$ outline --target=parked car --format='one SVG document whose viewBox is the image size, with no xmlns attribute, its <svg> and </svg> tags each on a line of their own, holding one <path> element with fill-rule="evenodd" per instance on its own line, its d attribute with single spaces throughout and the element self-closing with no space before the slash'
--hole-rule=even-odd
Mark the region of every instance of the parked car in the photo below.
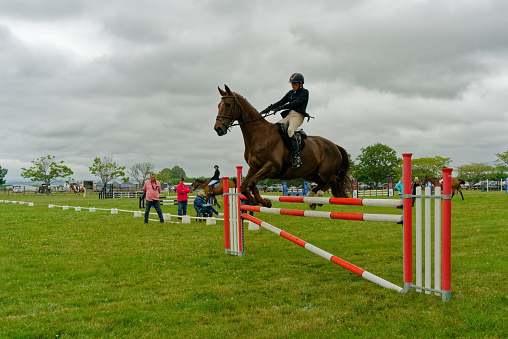
<svg viewBox="0 0 508 339">
<path fill-rule="evenodd" d="M 268 189 L 269 191 L 274 192 L 282 192 L 283 188 L 284 187 L 280 184 L 275 184 L 271 185 Z"/>
<path fill-rule="evenodd" d="M 12 192 L 15 193 L 22 193 L 22 191 L 21 186 L 17 185 L 14 185 L 12 189 Z"/>
<path fill-rule="evenodd" d="M 362 190 L 366 190 L 370 189 L 370 186 L 369 185 L 362 182 L 359 182 L 358 185 L 358 189 Z"/>
</svg>

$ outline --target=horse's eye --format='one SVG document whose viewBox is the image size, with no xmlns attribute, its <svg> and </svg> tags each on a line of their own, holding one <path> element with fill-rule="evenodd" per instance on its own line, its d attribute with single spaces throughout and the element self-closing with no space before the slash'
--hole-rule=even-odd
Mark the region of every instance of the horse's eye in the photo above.
<svg viewBox="0 0 508 339">
<path fill-rule="evenodd" d="M 226 107 L 230 107 L 232 105 L 230 103 L 226 103 Z"/>
</svg>

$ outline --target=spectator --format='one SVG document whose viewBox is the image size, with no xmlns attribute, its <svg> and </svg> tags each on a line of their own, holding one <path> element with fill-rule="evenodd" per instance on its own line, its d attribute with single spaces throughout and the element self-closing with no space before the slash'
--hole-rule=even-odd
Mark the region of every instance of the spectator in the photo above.
<svg viewBox="0 0 508 339">
<path fill-rule="evenodd" d="M 219 214 L 210 203 L 207 203 L 204 197 L 204 194 L 201 190 L 196 197 L 193 205 L 197 212 L 207 215 L 212 218 L 214 212 L 218 217 L 220 215 Z"/>
<path fill-rule="evenodd" d="M 416 177 L 415 176 L 414 181 L 412 184 L 412 195 L 416 195 L 416 188 L 421 186 L 421 184 L 418 177 Z M 413 197 L 412 200 L 412 207 L 414 207 L 415 199 L 417 198 Z"/>
<path fill-rule="evenodd" d="M 162 213 L 160 205 L 159 196 L 161 189 L 160 182 L 156 180 L 156 176 L 153 172 L 150 176 L 150 180 L 146 181 L 143 187 L 144 193 L 146 196 L 146 204 L 144 218 L 144 223 L 147 224 L 150 210 L 153 205 L 159 217 L 161 223 L 164 223 L 164 219 Z"/>
<path fill-rule="evenodd" d="M 398 193 L 400 197 L 403 193 L 403 177 L 401 177 L 398 182 L 395 186 L 395 188 L 398 192 Z"/>
<path fill-rule="evenodd" d="M 178 213 L 179 216 L 185 215 L 187 214 L 188 194 L 190 192 L 190 188 L 186 185 L 184 183 L 184 178 L 182 177 L 176 189 L 177 191 Z M 181 220 L 180 216 L 178 220 Z"/>
</svg>

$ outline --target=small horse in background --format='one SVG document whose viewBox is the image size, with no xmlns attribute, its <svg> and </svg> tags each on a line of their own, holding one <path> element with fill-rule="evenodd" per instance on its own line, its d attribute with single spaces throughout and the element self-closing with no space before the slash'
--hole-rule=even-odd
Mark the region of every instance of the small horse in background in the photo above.
<svg viewBox="0 0 508 339">
<path fill-rule="evenodd" d="M 197 179 L 193 182 L 192 187 L 194 189 L 198 188 L 196 187 L 201 187 L 204 191 L 206 198 L 205 198 L 207 202 L 209 201 L 210 197 L 213 197 L 214 205 L 217 205 L 220 210 L 221 207 L 216 199 L 216 195 L 223 195 L 223 180 L 220 181 L 220 185 L 217 187 L 210 190 L 210 186 L 208 185 L 210 181 L 206 181 L 198 179 Z M 236 184 L 233 180 L 228 180 L 228 188 L 236 188 Z"/>
<path fill-rule="evenodd" d="M 86 188 L 82 187 L 77 190 L 76 189 L 73 184 L 70 184 L 70 187 L 74 193 L 77 198 L 78 193 L 79 194 L 84 196 L 82 197 L 86 197 Z"/>
<path fill-rule="evenodd" d="M 452 198 L 453 198 L 455 190 L 458 190 L 462 198 L 463 201 L 464 199 L 460 186 L 461 184 L 465 184 L 465 181 L 459 179 L 451 178 Z M 440 179 L 428 176 L 425 176 L 425 178 L 422 183 L 422 186 L 425 186 L 427 182 L 431 182 L 435 187 L 440 187 L 442 190 L 442 179 Z"/>
</svg>

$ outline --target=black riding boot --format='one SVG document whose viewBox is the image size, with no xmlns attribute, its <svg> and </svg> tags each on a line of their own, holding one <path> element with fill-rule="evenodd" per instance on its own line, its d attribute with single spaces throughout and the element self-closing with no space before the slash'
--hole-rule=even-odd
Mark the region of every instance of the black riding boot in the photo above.
<svg viewBox="0 0 508 339">
<path fill-rule="evenodd" d="M 292 154 L 292 166 L 293 168 L 297 168 L 301 166 L 302 162 L 299 153 L 299 147 L 298 142 L 295 135 L 293 134 L 292 138 L 291 136 Z"/>
</svg>

